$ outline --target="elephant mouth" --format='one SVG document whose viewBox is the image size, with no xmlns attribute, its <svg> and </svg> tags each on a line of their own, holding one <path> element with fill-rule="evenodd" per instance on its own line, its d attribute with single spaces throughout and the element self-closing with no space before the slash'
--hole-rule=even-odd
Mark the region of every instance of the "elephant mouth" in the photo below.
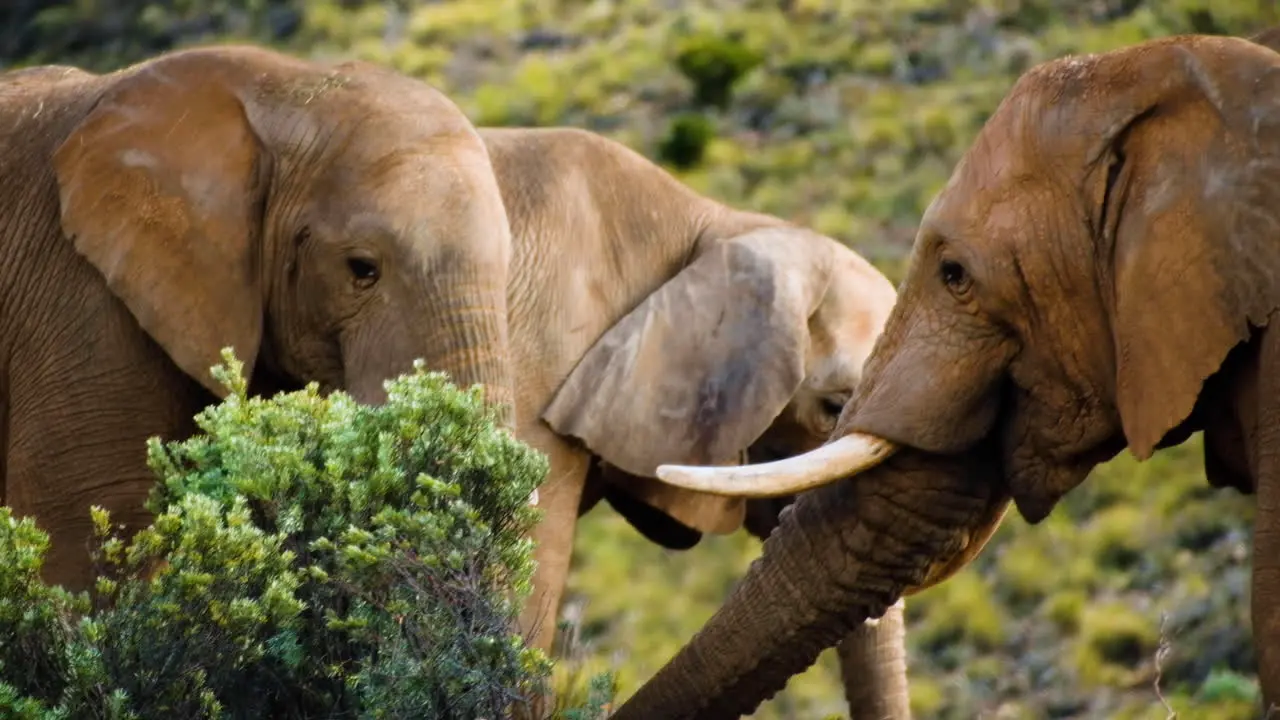
<svg viewBox="0 0 1280 720">
<path fill-rule="evenodd" d="M 917 584 L 908 585 L 903 591 L 903 596 L 910 596 L 946 581 L 964 568 L 981 553 L 985 546 L 999 528 L 1012 503 L 1006 495 L 1002 498 L 993 498 L 986 508 L 985 512 L 972 527 L 960 534 L 959 541 L 960 549 L 947 557 L 936 560 L 928 566 L 923 580 Z"/>
</svg>

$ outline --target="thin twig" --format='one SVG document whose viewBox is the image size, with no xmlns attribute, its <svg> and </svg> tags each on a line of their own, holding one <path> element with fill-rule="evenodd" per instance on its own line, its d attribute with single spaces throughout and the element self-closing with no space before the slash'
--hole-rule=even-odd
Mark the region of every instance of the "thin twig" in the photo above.
<svg viewBox="0 0 1280 720">
<path fill-rule="evenodd" d="M 1162 677 L 1162 663 L 1172 649 L 1165 631 L 1165 627 L 1168 615 L 1162 611 L 1159 629 L 1159 640 L 1155 655 L 1155 677 L 1153 683 L 1155 693 L 1160 702 L 1167 712 L 1166 720 L 1176 720 L 1177 715 L 1161 691 L 1160 684 Z"/>
</svg>

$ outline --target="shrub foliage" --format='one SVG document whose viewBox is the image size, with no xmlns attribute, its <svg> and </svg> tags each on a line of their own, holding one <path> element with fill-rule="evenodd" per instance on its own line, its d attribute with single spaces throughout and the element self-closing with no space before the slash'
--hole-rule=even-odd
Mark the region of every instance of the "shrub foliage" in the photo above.
<svg viewBox="0 0 1280 720">
<path fill-rule="evenodd" d="M 38 577 L 48 538 L 29 520 L 0 514 L 0 715 L 37 718 L 273 717 L 494 718 L 505 716 L 542 689 L 550 663 L 513 632 L 515 616 L 530 587 L 532 564 L 528 532 L 538 513 L 526 501 L 547 472 L 546 459 L 501 429 L 476 392 L 457 391 L 439 374 L 421 369 L 388 383 L 388 400 L 382 407 L 361 406 L 341 391 L 323 396 L 315 385 L 270 399 L 248 398 L 239 363 L 228 353 L 217 373 L 230 395 L 196 416 L 201 433 L 181 442 L 150 441 L 149 461 L 159 480 L 147 504 L 155 521 L 126 540 L 104 511 L 94 508 L 100 576 L 94 592 L 76 596 L 44 585 Z"/>
</svg>

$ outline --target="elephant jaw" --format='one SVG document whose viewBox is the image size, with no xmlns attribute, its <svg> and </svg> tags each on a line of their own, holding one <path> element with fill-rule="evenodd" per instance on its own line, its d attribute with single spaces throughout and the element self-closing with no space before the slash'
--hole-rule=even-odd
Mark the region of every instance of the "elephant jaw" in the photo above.
<svg viewBox="0 0 1280 720">
<path fill-rule="evenodd" d="M 989 504 L 985 516 L 963 536 L 961 550 L 949 558 L 936 560 L 930 565 L 922 582 L 903 589 L 903 597 L 913 595 L 943 582 L 959 572 L 978 556 L 999 528 L 1011 505 L 1010 499 L 996 500 Z"/>
</svg>

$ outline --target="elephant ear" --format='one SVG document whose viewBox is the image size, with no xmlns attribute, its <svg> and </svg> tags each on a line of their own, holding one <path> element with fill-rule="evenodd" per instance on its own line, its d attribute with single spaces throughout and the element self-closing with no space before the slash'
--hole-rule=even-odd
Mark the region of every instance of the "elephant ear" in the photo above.
<svg viewBox="0 0 1280 720">
<path fill-rule="evenodd" d="M 231 345 L 250 375 L 259 349 L 263 325 L 263 302 L 260 279 L 261 147 L 228 78 L 199 58 L 174 55 L 117 80 L 58 148 L 53 159 L 60 195 L 62 230 L 78 252 L 99 270 L 112 292 L 124 303 L 141 327 L 163 348 L 176 365 L 220 397 L 226 392 L 210 375 L 210 367 L 220 361 L 220 348 Z"/>
<path fill-rule="evenodd" d="M 1103 145 L 1095 156 L 1101 159 L 1094 199 L 1102 237 L 1112 243 L 1114 303 L 1112 326 L 1117 359 L 1116 400 L 1125 436 L 1133 455 L 1145 460 L 1191 413 L 1207 379 L 1217 372 L 1230 351 L 1265 323 L 1280 303 L 1280 111 L 1280 56 L 1235 37 L 1185 40 L 1157 45 L 1138 61 L 1114 52 L 1097 72 L 1104 77 L 1131 78 L 1131 85 L 1108 96 L 1110 112 L 1090 115 Z M 1096 101 L 1080 103 L 1096 110 Z"/>
<path fill-rule="evenodd" d="M 588 449 L 623 473 L 643 479 L 620 487 L 696 531 L 727 533 L 742 525 L 743 499 L 708 495 L 672 487 L 653 479 L 658 464 L 735 464 L 788 403 L 805 377 L 809 343 L 808 320 L 825 292 L 832 260 L 829 246 L 794 228 L 768 228 L 705 244 L 696 259 L 602 335 L 575 368 L 541 416 L 556 432 L 582 440 Z"/>
</svg>

